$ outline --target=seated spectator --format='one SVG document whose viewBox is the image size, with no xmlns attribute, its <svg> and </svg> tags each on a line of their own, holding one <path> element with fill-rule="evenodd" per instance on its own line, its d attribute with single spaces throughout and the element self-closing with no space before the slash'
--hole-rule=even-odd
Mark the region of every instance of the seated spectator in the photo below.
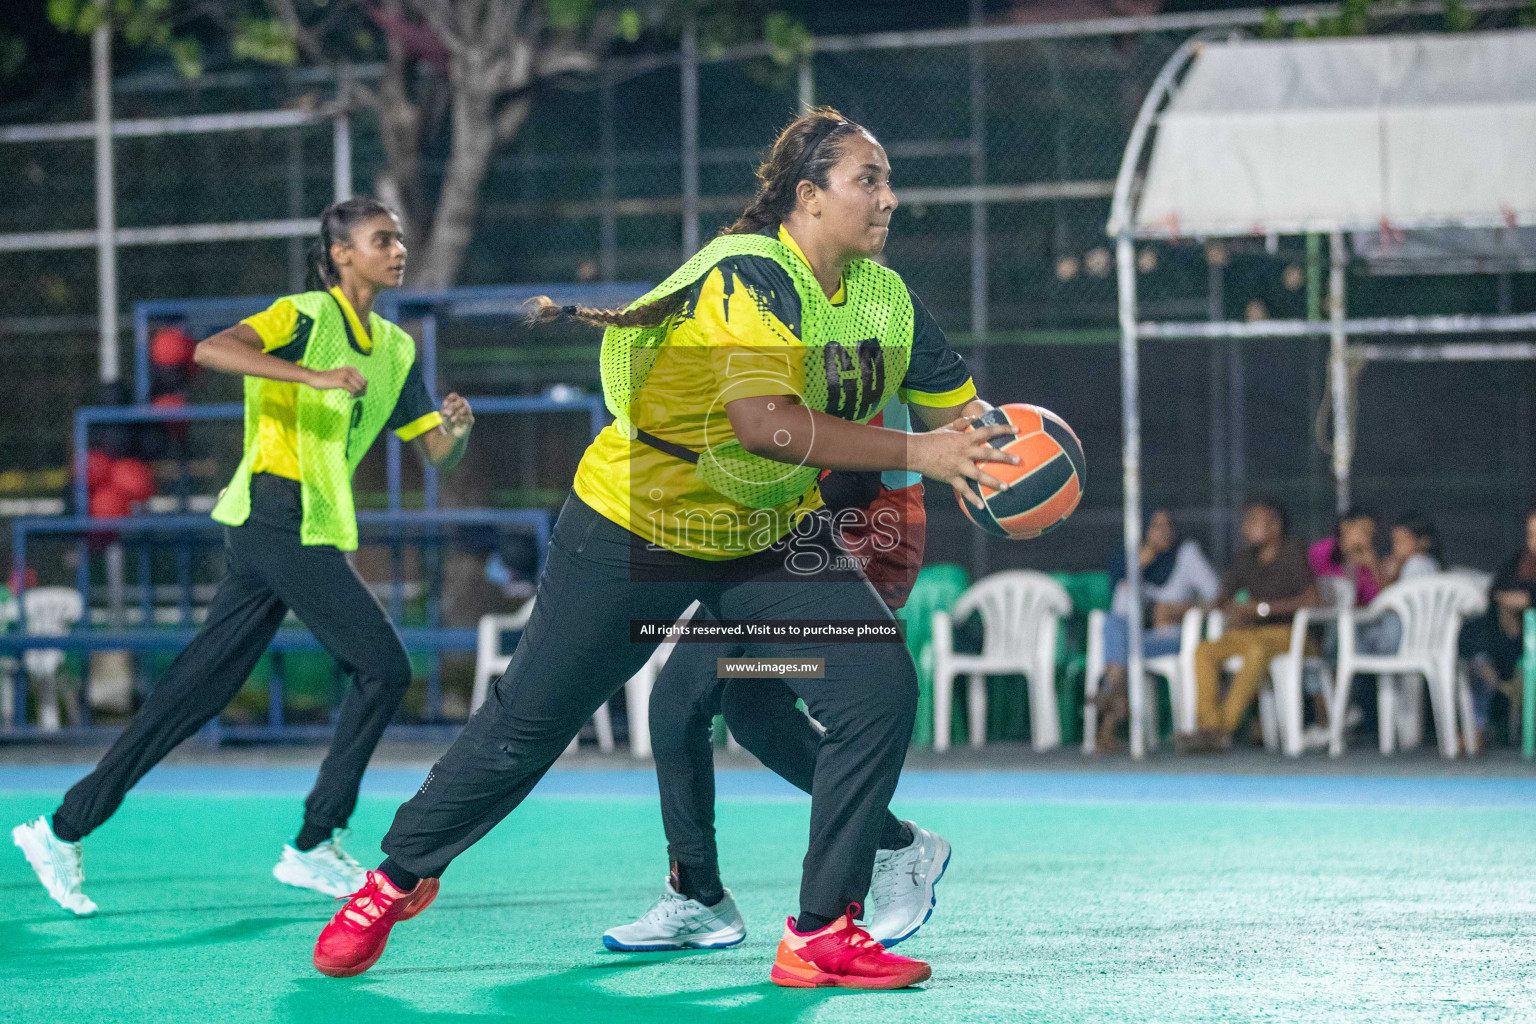
<svg viewBox="0 0 1536 1024">
<path fill-rule="evenodd" d="M 1437 530 L 1432 522 L 1421 514 L 1410 512 L 1399 518 L 1390 531 L 1391 550 L 1369 567 L 1371 583 L 1383 589 L 1397 582 L 1440 572 L 1441 549 Z M 1401 643 L 1402 624 L 1395 612 L 1390 612 L 1380 618 L 1362 622 L 1356 633 L 1356 650 L 1362 654 L 1383 655 L 1396 653 Z M 1329 743 L 1327 704 L 1321 678 L 1310 670 L 1304 677 L 1304 690 L 1313 700 L 1315 723 L 1306 730 L 1305 746 L 1322 747 Z M 1324 653 L 1329 659 L 1336 657 L 1338 637 L 1333 623 L 1325 630 Z M 1364 713 L 1352 705 L 1345 726 L 1350 729 L 1365 719 Z M 1353 560 L 1362 574 L 1368 567 L 1368 559 L 1357 555 Z M 1320 545 L 1314 545 L 1308 559 L 1316 570 Z M 1356 575 L 1357 588 L 1362 585 L 1361 577 Z M 1358 538 L 1351 537 L 1351 545 L 1359 544 Z"/>
<path fill-rule="evenodd" d="M 1435 524 L 1419 513 L 1406 513 L 1392 526 L 1392 550 L 1380 559 L 1360 553 L 1341 561 L 1356 566 L 1355 587 L 1359 605 L 1364 605 L 1376 597 L 1360 597 L 1378 584 L 1380 591 L 1397 582 L 1438 573 L 1441 568 L 1441 546 Z M 1395 654 L 1402 642 L 1402 623 L 1395 612 L 1362 622 L 1355 634 L 1355 649 L 1363 654 Z M 1319 748 L 1329 743 L 1327 698 L 1318 672 L 1310 671 L 1303 678 L 1303 690 L 1311 697 L 1315 724 L 1306 729 L 1306 747 Z M 1352 533 L 1365 533 L 1358 524 L 1367 514 L 1352 513 L 1340 520 L 1341 530 L 1349 541 L 1346 546 L 1358 549 L 1362 539 Z M 1321 652 L 1330 660 L 1338 656 L 1338 628 L 1328 623 Z M 1364 711 L 1351 705 L 1345 728 L 1352 728 L 1364 720 Z M 1314 571 L 1318 570 L 1319 553 L 1326 555 L 1323 541 L 1312 546 L 1308 556 Z M 1340 565 L 1327 558 L 1323 563 L 1332 569 Z M 1323 570 L 1318 576 L 1333 574 Z"/>
<path fill-rule="evenodd" d="M 1398 582 L 1435 574 L 1441 570 L 1441 548 L 1437 530 L 1431 521 L 1418 513 L 1409 513 L 1399 519 L 1391 530 L 1391 551 L 1380 561 L 1378 570 L 1383 587 Z M 1363 623 L 1355 636 L 1357 649 L 1364 654 L 1391 654 L 1397 651 L 1401 641 L 1402 625 L 1396 613 L 1389 613 L 1379 619 Z"/>
<path fill-rule="evenodd" d="M 1483 749 L 1493 695 L 1501 690 L 1508 695 L 1517 714 L 1520 702 L 1520 688 L 1513 683 L 1522 656 L 1524 611 L 1536 604 L 1536 507 L 1527 514 L 1525 545 L 1500 567 L 1491 584 L 1488 610 L 1485 614 L 1464 624 L 1459 639 L 1459 653 L 1470 662 L 1472 699 L 1477 737 L 1476 749 L 1467 752 L 1474 755 Z"/>
<path fill-rule="evenodd" d="M 1356 507 L 1349 510 L 1338 519 L 1333 536 L 1317 541 L 1308 550 L 1308 561 L 1314 575 L 1318 577 L 1343 577 L 1354 582 L 1356 603 L 1362 606 L 1368 604 L 1390 580 L 1384 579 L 1386 572 L 1382 559 L 1378 556 L 1375 545 L 1377 522 L 1375 514 L 1367 509 Z"/>
<path fill-rule="evenodd" d="M 1257 498 L 1247 504 L 1241 521 L 1243 547 L 1222 579 L 1218 605 L 1226 616 L 1227 630 L 1221 639 L 1200 643 L 1195 653 L 1198 731 L 1180 738 L 1180 749 L 1190 752 L 1212 752 L 1230 749 L 1232 734 L 1257 698 L 1271 660 L 1289 649 L 1290 621 L 1298 610 L 1319 604 L 1318 587 L 1302 543 L 1289 535 L 1287 515 L 1282 505 L 1273 499 Z M 1221 671 L 1227 659 L 1241 657 L 1241 664 L 1224 696 L 1220 692 Z"/>
<path fill-rule="evenodd" d="M 1179 653 L 1181 619 L 1188 608 L 1215 599 L 1220 579 L 1194 539 L 1179 540 L 1169 510 L 1155 508 L 1147 518 L 1144 538 L 1139 553 L 1142 576 L 1143 653 L 1147 659 Z M 1116 749 L 1115 731 L 1128 717 L 1127 665 L 1129 648 L 1127 620 L 1134 608 L 1126 578 L 1125 558 L 1123 548 L 1110 557 L 1109 575 L 1115 588 L 1111 611 L 1105 622 L 1105 675 L 1095 700 L 1099 718 L 1097 748 L 1102 751 Z"/>
<path fill-rule="evenodd" d="M 1386 574 L 1383 585 L 1435 574 L 1441 571 L 1443 557 L 1438 532 L 1432 521 L 1418 512 L 1409 512 L 1400 517 L 1391 529 L 1391 549 L 1383 564 Z"/>
</svg>

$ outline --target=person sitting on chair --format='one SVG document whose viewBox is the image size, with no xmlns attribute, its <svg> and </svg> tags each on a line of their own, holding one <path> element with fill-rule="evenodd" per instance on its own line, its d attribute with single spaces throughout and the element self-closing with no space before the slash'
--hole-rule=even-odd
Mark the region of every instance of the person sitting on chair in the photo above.
<svg viewBox="0 0 1536 1024">
<path fill-rule="evenodd" d="M 1292 618 L 1298 610 L 1319 605 L 1319 590 L 1303 545 L 1289 534 L 1287 512 L 1277 500 L 1257 497 L 1247 502 L 1241 523 L 1243 546 L 1222 580 L 1218 606 L 1226 617 L 1227 629 L 1221 639 L 1201 643 L 1195 651 L 1198 732 L 1181 737 L 1180 749 L 1187 752 L 1212 752 L 1230 749 L 1232 734 L 1257 697 L 1272 659 L 1289 649 Z M 1224 696 L 1219 692 L 1222 666 L 1234 656 L 1243 660 Z"/>
<path fill-rule="evenodd" d="M 1146 531 L 1138 554 L 1142 572 L 1143 653 L 1148 659 L 1179 653 L 1182 617 L 1189 608 L 1216 598 L 1220 580 L 1195 539 L 1179 539 L 1169 510 L 1158 507 L 1146 519 Z M 1127 618 L 1134 607 L 1127 582 L 1124 549 L 1120 548 L 1110 558 L 1109 574 L 1115 588 L 1110 615 L 1106 617 L 1104 629 L 1105 669 L 1103 680 L 1094 701 L 1098 711 L 1098 735 L 1096 749 L 1106 751 L 1117 749 L 1116 729 L 1128 718 L 1127 664 L 1129 647 Z"/>
<path fill-rule="evenodd" d="M 1333 534 L 1314 543 L 1308 548 L 1308 561 L 1315 577 L 1343 577 L 1354 584 L 1356 603 L 1362 606 L 1369 604 L 1391 579 L 1388 559 L 1378 555 L 1375 543 L 1378 519 L 1374 511 L 1356 505 L 1339 517 Z"/>
<path fill-rule="evenodd" d="M 1516 676 L 1523 650 L 1523 617 L 1526 610 L 1536 605 L 1536 506 L 1527 513 L 1525 528 L 1525 544 L 1501 565 L 1491 584 L 1487 613 L 1465 623 L 1459 636 L 1459 654 L 1470 662 L 1471 691 L 1477 738 L 1476 749 L 1467 751 L 1468 755 L 1480 753 L 1484 746 L 1493 696 L 1502 690 L 1511 700 L 1513 718 L 1517 717 L 1521 694 L 1519 688 L 1508 682 Z"/>
</svg>

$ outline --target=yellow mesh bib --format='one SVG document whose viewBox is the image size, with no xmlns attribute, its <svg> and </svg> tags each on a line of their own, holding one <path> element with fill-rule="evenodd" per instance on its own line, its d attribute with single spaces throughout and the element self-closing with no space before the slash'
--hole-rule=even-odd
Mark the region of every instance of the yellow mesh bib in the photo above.
<svg viewBox="0 0 1536 1024">
<path fill-rule="evenodd" d="M 896 393 L 905 376 L 913 342 L 914 310 L 909 292 L 898 274 L 866 258 L 854 262 L 844 275 L 845 302 L 833 306 L 804 261 L 777 239 L 753 233 L 717 237 L 662 283 L 633 304 L 633 308 L 666 298 L 693 285 L 723 259 L 742 255 L 769 258 L 786 272 L 799 298 L 801 323 L 785 325 L 798 336 L 800 347 L 787 353 L 801 365 L 785 368 L 785 389 L 809 408 L 867 424 Z M 717 493 L 750 508 L 773 508 L 804 494 L 817 481 L 818 468 L 775 461 L 750 453 L 731 435 L 694 454 L 661 448 L 694 462 L 698 479 Z M 623 436 L 655 442 L 648 432 L 665 425 L 633 423 L 629 413 L 674 325 L 675 317 L 656 327 L 610 327 L 604 333 L 601 351 L 601 374 L 606 404 Z M 720 402 L 729 401 L 729 379 L 722 382 Z"/>
<path fill-rule="evenodd" d="M 297 389 L 297 433 L 303 515 L 301 539 L 305 545 L 331 545 L 343 550 L 356 550 L 358 539 L 351 476 L 393 411 L 415 356 L 415 341 L 399 327 L 377 316 L 369 317 L 373 346 L 366 354 L 351 344 L 344 316 L 336 299 L 327 292 L 315 291 L 287 297 L 290 302 L 314 322 L 300 365 L 321 371 L 352 365 L 366 377 L 369 385 L 365 395 L 356 399 L 343 389 L 317 390 L 300 384 Z M 251 464 L 263 389 L 274 382 L 248 375 L 245 379 L 244 454 L 232 480 L 212 512 L 212 518 L 227 525 L 242 525 L 249 517 Z"/>
</svg>

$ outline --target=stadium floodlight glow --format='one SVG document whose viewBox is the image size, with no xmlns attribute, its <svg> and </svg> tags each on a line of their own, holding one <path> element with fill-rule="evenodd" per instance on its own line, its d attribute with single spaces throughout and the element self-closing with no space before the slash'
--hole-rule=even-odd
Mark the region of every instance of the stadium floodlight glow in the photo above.
<svg viewBox="0 0 1536 1024">
<path fill-rule="evenodd" d="M 1376 359 L 1417 362 L 1536 357 L 1536 345 L 1471 344 L 1349 346 L 1351 334 L 1436 335 L 1526 332 L 1536 329 L 1536 316 L 1413 316 L 1350 320 L 1346 315 L 1346 233 L 1450 229 L 1526 228 L 1536 224 L 1536 96 L 1528 69 L 1536 66 L 1536 30 L 1268 41 L 1205 34 L 1185 41 L 1162 68 L 1137 115 L 1117 178 L 1107 232 L 1116 242 L 1121 327 L 1124 506 L 1128 587 L 1140 592 L 1140 424 L 1137 365 L 1140 339 L 1229 339 L 1328 336 L 1336 507 L 1342 512 L 1349 502 L 1353 426 L 1349 398 L 1351 368 Z M 1137 316 L 1135 244 L 1139 240 L 1276 236 L 1283 234 L 1326 234 L 1331 244 L 1327 320 L 1143 324 Z M 1145 682 L 1139 616 L 1128 617 L 1132 755 L 1141 757 Z"/>
</svg>

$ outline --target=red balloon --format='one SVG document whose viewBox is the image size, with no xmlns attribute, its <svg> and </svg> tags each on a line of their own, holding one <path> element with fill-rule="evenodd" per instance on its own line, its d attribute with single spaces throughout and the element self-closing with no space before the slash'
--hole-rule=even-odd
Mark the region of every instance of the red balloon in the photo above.
<svg viewBox="0 0 1536 1024">
<path fill-rule="evenodd" d="M 113 461 L 108 484 L 103 490 L 111 490 L 121 495 L 127 501 L 145 501 L 156 493 L 156 484 L 152 468 L 142 460 L 134 458 L 124 458 Z"/>
<path fill-rule="evenodd" d="M 87 466 L 87 480 L 89 489 L 94 490 L 105 484 L 109 478 L 110 470 L 113 461 L 111 457 L 100 451 L 95 449 L 88 451 Z"/>
<path fill-rule="evenodd" d="M 90 496 L 90 515 L 95 518 L 121 517 L 129 515 L 131 511 L 131 503 L 128 496 L 111 485 L 106 485 L 93 492 Z"/>
<path fill-rule="evenodd" d="M 193 364 L 196 341 L 179 329 L 168 327 L 157 331 L 152 338 L 150 344 L 150 356 L 153 363 L 160 366 L 180 366 Z"/>
</svg>

